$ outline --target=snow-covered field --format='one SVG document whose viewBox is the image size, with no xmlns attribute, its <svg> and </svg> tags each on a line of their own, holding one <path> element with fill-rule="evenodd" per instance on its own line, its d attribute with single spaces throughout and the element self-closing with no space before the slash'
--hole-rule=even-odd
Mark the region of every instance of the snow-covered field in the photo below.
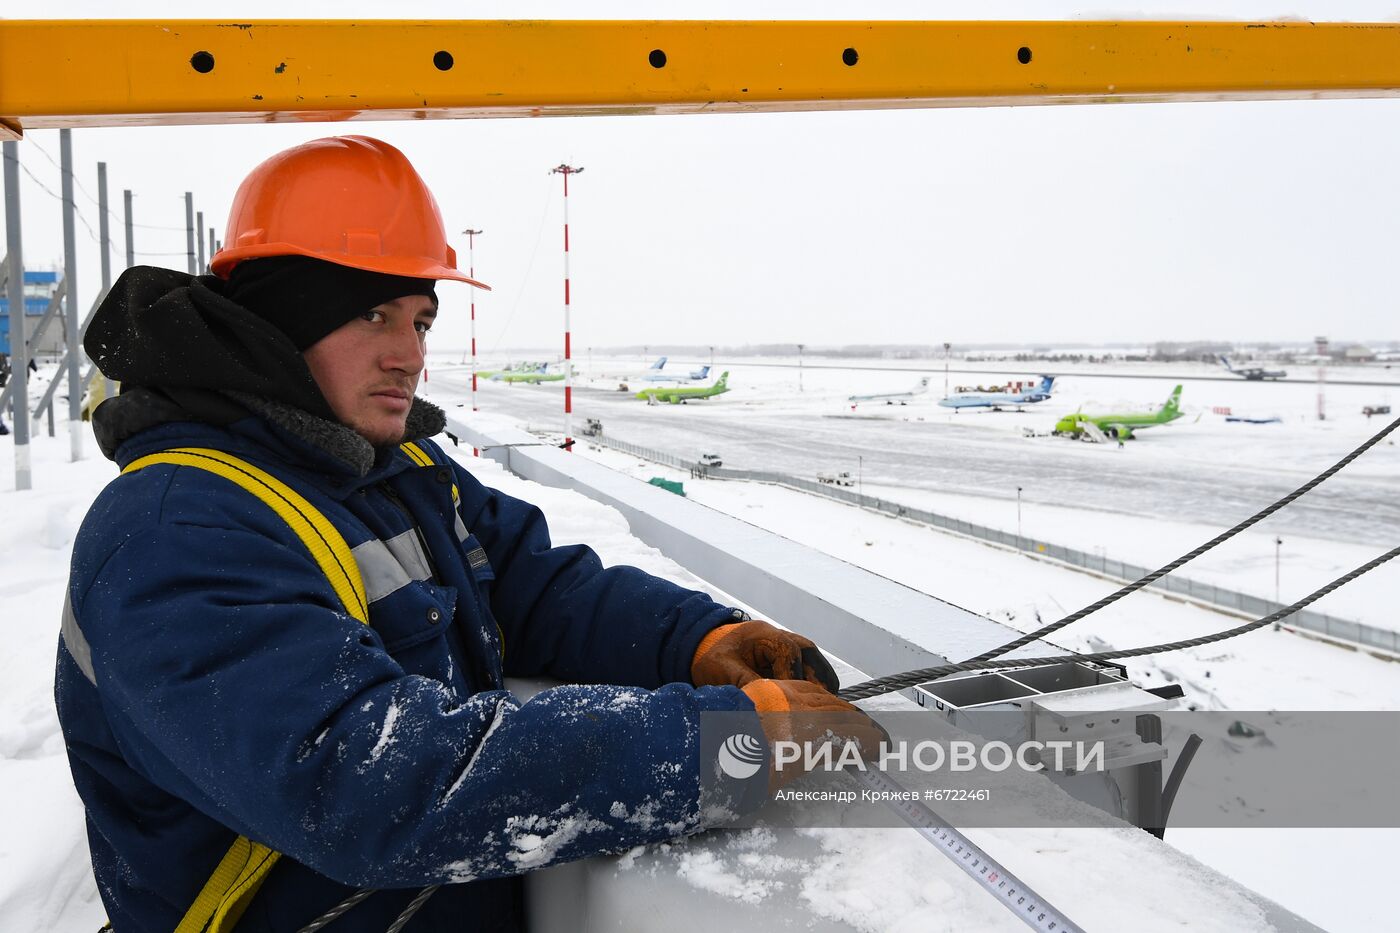
<svg viewBox="0 0 1400 933">
<path fill-rule="evenodd" d="M 1201 380 L 1184 382 L 1182 419 L 1144 431 L 1122 448 L 1040 436 L 1070 411 L 1154 410 L 1171 390 L 1172 381 L 1143 375 L 1149 364 L 1130 364 L 1132 375 L 1107 375 L 1100 366 L 1094 378 L 1063 377 L 1050 400 L 1020 412 L 951 411 L 937 406 L 943 373 L 930 369 L 931 391 L 906 405 L 860 404 L 853 413 L 846 395 L 910 388 L 919 373 L 828 369 L 804 371 L 800 393 L 795 368 L 769 364 L 729 363 L 731 392 L 701 403 L 649 406 L 603 387 L 617 380 L 584 377 L 575 393 L 575 429 L 588 417 L 601 418 L 609 436 L 697 460 L 701 452 L 720 453 L 726 465 L 813 477 L 819 471 L 849 471 L 868 493 L 1011 531 L 1019 527 L 1028 536 L 1144 565 L 1164 563 L 1299 486 L 1355 448 L 1395 416 L 1365 417 L 1361 408 L 1400 399 L 1400 370 L 1348 367 L 1371 379 L 1396 379 L 1395 387 L 1328 386 L 1328 419 L 1317 421 L 1315 384 L 1214 381 L 1223 370 L 1198 364 L 1162 364 L 1157 371 L 1196 370 Z M 1307 496 L 1182 570 L 1183 575 L 1273 599 L 1277 558 L 1280 597 L 1299 596 L 1393 545 L 1400 536 L 1400 444 L 1396 432 Z M 1328 599 L 1318 610 L 1383 627 L 1399 625 L 1400 570 L 1381 570 Z M 534 425 L 557 428 L 562 422 L 560 385 L 507 386 L 482 380 L 478 400 L 482 411 L 512 414 Z M 455 358 L 434 368 L 432 390 L 444 405 L 466 401 L 466 373 Z M 1281 424 L 1227 423 L 1217 408 L 1240 414 L 1279 416 Z M 952 384 L 1005 381 L 1005 372 L 949 377 Z M 594 370 L 621 369 L 623 361 L 594 361 Z M 667 365 L 687 372 L 692 364 L 680 360 Z"/>
<path fill-rule="evenodd" d="M 604 449 L 585 447 L 584 454 L 642 479 L 657 475 L 683 481 L 687 497 L 970 610 L 1027 631 L 1091 603 L 1116 588 L 1116 584 L 1015 552 L 784 488 L 750 483 L 690 480 L 684 473 Z M 1264 629 L 1230 641 L 1183 652 L 1128 660 L 1129 672 L 1144 684 L 1181 683 L 1191 702 L 1203 709 L 1259 710 L 1264 709 L 1360 710 L 1400 708 L 1400 665 L 1284 632 Z M 1129 597 L 1063 630 L 1050 639 L 1076 652 L 1131 647 L 1193 637 L 1237 625 L 1239 620 L 1147 591 Z M 936 633 L 931 633 L 927 646 L 937 651 Z M 1232 669 L 1245 665 L 1248 674 Z"/>
</svg>

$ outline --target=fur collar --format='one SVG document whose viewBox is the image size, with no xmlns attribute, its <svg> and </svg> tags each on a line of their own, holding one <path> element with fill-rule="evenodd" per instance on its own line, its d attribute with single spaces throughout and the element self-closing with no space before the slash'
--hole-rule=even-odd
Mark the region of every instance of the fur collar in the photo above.
<svg viewBox="0 0 1400 933">
<path fill-rule="evenodd" d="M 347 463 L 360 476 L 365 476 L 375 464 L 378 449 L 348 426 L 319 417 L 306 411 L 278 401 L 242 392 L 228 391 L 226 394 L 260 416 L 304 441 Z M 445 428 L 445 413 L 437 406 L 415 395 L 406 423 L 405 434 L 399 444 L 433 436 Z"/>
</svg>

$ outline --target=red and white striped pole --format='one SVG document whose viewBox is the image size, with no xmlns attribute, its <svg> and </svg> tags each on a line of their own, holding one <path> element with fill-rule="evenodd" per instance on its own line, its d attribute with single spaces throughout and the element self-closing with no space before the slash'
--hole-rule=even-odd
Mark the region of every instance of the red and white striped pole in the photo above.
<svg viewBox="0 0 1400 933">
<path fill-rule="evenodd" d="M 550 172 L 564 175 L 564 197 L 563 201 L 564 235 L 564 365 L 565 378 L 564 417 L 565 450 L 571 453 L 573 444 L 572 431 L 572 387 L 569 252 L 568 199 L 568 175 L 583 172 L 583 167 L 576 168 L 562 163 Z"/>
<path fill-rule="evenodd" d="M 476 328 L 475 295 L 476 288 L 471 288 L 471 311 L 470 316 L 471 324 L 470 339 L 471 369 L 471 409 L 473 413 L 478 412 L 477 399 L 478 366 L 477 359 Z M 483 230 L 473 229 L 467 229 L 462 232 L 469 236 L 469 277 L 475 280 L 474 265 L 474 236 L 483 233 Z M 479 456 L 479 449 L 474 446 L 473 451 L 473 456 Z"/>
</svg>

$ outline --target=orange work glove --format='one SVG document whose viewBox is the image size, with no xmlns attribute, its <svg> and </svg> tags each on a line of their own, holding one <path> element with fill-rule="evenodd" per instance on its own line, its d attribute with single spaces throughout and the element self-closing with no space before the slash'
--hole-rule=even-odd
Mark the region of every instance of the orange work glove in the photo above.
<svg viewBox="0 0 1400 933">
<path fill-rule="evenodd" d="M 805 680 L 823 687 L 833 693 L 839 690 L 839 680 L 831 665 L 811 640 L 763 621 L 754 620 L 720 626 L 708 633 L 700 643 L 692 659 L 692 682 L 697 686 L 744 686 L 755 679 Z"/>
<path fill-rule="evenodd" d="M 740 689 L 754 702 L 760 722 L 770 746 L 780 741 L 819 745 L 831 740 L 858 742 L 864 759 L 873 760 L 878 754 L 882 742 L 888 741 L 888 734 L 864 712 L 816 684 L 798 680 L 754 679 Z M 804 755 L 794 762 L 788 762 L 780 771 L 776 766 L 776 755 L 769 754 L 769 790 L 773 791 L 803 775 Z"/>
</svg>

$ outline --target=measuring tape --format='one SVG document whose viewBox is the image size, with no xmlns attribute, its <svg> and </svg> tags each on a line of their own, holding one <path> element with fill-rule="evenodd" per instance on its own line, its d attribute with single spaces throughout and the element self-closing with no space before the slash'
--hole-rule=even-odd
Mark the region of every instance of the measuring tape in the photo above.
<svg viewBox="0 0 1400 933">
<path fill-rule="evenodd" d="M 907 794 L 906 789 L 878 770 L 856 770 L 851 773 L 870 790 L 881 793 L 886 805 L 1032 929 L 1049 933 L 1085 933 L 1082 929 L 936 814 L 933 810 L 919 801 L 899 799 Z"/>
</svg>

